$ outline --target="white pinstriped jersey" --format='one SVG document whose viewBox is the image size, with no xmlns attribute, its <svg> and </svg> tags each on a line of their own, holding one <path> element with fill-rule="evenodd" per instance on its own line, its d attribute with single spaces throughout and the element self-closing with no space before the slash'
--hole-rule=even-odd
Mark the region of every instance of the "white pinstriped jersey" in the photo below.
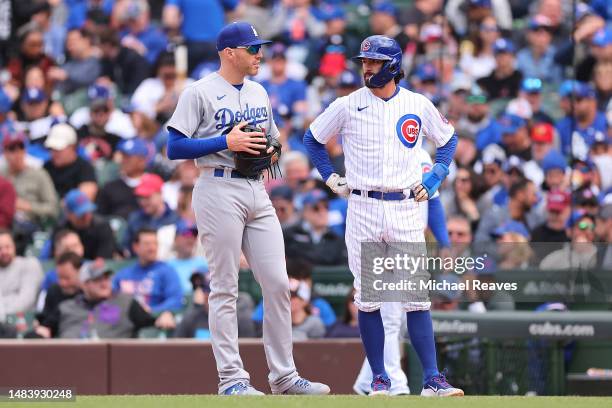
<svg viewBox="0 0 612 408">
<path fill-rule="evenodd" d="M 400 87 L 398 92 L 390 99 L 386 101 L 376 96 L 365 86 L 348 95 L 335 100 L 310 126 L 310 130 L 317 141 L 325 143 L 336 135 L 342 135 L 347 184 L 352 189 L 384 191 L 404 190 L 421 181 L 421 164 L 418 152 L 421 148 L 423 135 L 431 140 L 437 147 L 445 145 L 454 133 L 454 128 L 439 112 L 425 96 Z"/>
</svg>

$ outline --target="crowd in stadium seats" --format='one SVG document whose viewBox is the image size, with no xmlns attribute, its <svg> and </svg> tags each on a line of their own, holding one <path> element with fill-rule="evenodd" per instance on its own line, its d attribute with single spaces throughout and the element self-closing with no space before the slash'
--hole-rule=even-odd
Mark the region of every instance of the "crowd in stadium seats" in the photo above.
<svg viewBox="0 0 612 408">
<path fill-rule="evenodd" d="M 612 243 L 612 5 L 604 0 L 573 3 L 566 0 L 381 0 L 202 0 L 0 0 L 3 27 L 0 31 L 0 337 L 132 337 L 142 328 L 155 327 L 182 337 L 208 338 L 208 266 L 199 243 L 191 201 L 198 170 L 192 161 L 170 161 L 166 155 L 167 123 L 183 88 L 219 67 L 214 39 L 226 21 L 246 20 L 274 44 L 264 48 L 265 61 L 255 79 L 267 89 L 284 148 L 280 163 L 282 178 L 265 178 L 266 187 L 283 228 L 290 280 L 294 338 L 357 337 L 355 308 L 348 298 L 341 316 L 313 289 L 312 265 L 347 266 L 344 235 L 348 201 L 331 193 L 309 161 L 301 139 L 307 127 L 332 101 L 362 86 L 360 68 L 352 59 L 365 35 L 382 34 L 395 38 L 404 52 L 402 86 L 428 96 L 455 127 L 459 140 L 450 175 L 440 190 L 449 237 L 437 237 L 442 253 L 460 256 L 473 251 L 472 243 L 500 244 L 497 270 L 585 268 L 612 269 L 612 249 L 595 243 Z M 238 303 L 240 336 L 260 335 L 263 307 L 242 291 Z M 434 294 L 433 308 L 445 310 L 460 308 L 459 299 L 468 299 L 471 311 L 494 309 L 495 299 L 481 299 L 478 294 L 443 291 Z M 333 140 L 325 146 L 338 173 L 344 173 L 342 140 Z M 550 242 L 543 254 L 515 244 Z M 424 143 L 424 149 L 432 155 L 436 147 Z M 448 273 L 444 279 L 455 281 L 459 277 Z M 249 268 L 243 256 L 240 267 Z"/>
</svg>

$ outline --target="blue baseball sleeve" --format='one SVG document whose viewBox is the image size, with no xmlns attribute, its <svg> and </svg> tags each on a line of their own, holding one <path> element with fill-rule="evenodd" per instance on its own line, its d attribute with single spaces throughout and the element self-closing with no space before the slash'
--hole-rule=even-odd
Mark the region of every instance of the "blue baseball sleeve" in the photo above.
<svg viewBox="0 0 612 408">
<path fill-rule="evenodd" d="M 433 196 L 449 173 L 449 166 L 456 150 L 457 142 L 457 137 L 455 133 L 444 146 L 439 147 L 437 150 L 434 165 L 431 170 L 423 175 L 422 184 L 427 191 L 429 198 Z"/>
<path fill-rule="evenodd" d="M 224 150 L 228 148 L 226 137 L 226 135 L 219 136 L 202 139 L 198 139 L 190 138 L 173 128 L 169 126 L 169 136 L 167 146 L 167 152 L 168 158 L 172 160 L 181 159 L 194 159 Z"/>
<path fill-rule="evenodd" d="M 448 167 L 450 166 L 452 160 L 456 150 L 457 144 L 458 139 L 456 134 L 453 135 L 444 146 L 439 147 L 436 152 L 435 163 L 441 163 Z"/>
<path fill-rule="evenodd" d="M 324 144 L 319 143 L 312 134 L 310 130 L 307 130 L 303 139 L 304 146 L 305 146 L 313 163 L 321 175 L 323 180 L 327 180 L 334 170 Z"/>
<path fill-rule="evenodd" d="M 450 247 L 450 241 L 446 224 L 445 213 L 439 196 L 428 201 L 428 225 L 437 241 L 441 247 Z"/>
</svg>

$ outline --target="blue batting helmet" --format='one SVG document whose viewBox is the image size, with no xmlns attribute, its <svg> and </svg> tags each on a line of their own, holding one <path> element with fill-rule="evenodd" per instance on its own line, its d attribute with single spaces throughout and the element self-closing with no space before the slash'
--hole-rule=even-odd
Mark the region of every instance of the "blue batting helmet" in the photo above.
<svg viewBox="0 0 612 408">
<path fill-rule="evenodd" d="M 369 87 L 378 88 L 382 87 L 390 81 L 394 79 L 396 75 L 400 74 L 402 53 L 400 46 L 394 39 L 380 35 L 375 35 L 366 38 L 361 44 L 360 52 L 354 59 L 359 60 L 366 58 L 376 60 L 381 60 L 385 61 L 380 71 L 367 80 L 366 85 Z"/>
</svg>

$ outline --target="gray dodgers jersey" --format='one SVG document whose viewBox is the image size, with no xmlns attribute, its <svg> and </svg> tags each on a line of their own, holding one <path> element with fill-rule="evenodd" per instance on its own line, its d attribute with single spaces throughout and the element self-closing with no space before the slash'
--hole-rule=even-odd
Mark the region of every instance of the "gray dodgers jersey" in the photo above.
<svg viewBox="0 0 612 408">
<path fill-rule="evenodd" d="M 214 72 L 186 87 L 181 94 L 176 108 L 167 126 L 175 129 L 188 137 L 199 138 L 207 138 L 227 134 L 238 123 L 245 121 L 252 125 L 257 125 L 265 129 L 266 133 L 278 139 L 279 132 L 273 119 L 271 106 L 267 92 L 260 84 L 245 78 L 243 85 L 240 91 L 228 82 L 216 72 Z M 234 153 L 228 149 L 204 156 L 195 160 L 198 167 L 222 167 L 235 168 L 234 161 Z"/>
</svg>

